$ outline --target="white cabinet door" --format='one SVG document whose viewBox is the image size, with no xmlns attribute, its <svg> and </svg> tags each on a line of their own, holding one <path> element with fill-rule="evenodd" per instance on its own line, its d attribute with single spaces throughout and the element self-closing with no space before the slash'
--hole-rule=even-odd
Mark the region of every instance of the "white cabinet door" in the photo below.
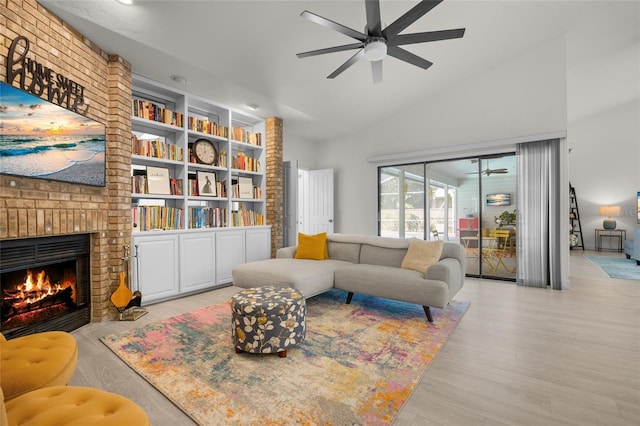
<svg viewBox="0 0 640 426">
<path fill-rule="evenodd" d="M 179 248 L 177 235 L 137 236 L 133 238 L 133 256 L 138 255 L 133 259 L 133 275 L 136 289 L 142 293 L 142 303 L 145 304 L 156 301 L 167 299 L 179 294 Z"/>
<path fill-rule="evenodd" d="M 234 266 L 245 262 L 245 230 L 235 230 L 231 231 L 218 232 L 216 238 L 216 280 L 217 284 L 224 284 L 232 282 L 232 270 Z"/>
<path fill-rule="evenodd" d="M 211 232 L 200 233 L 180 235 L 180 251 L 181 255 L 180 270 L 180 293 L 184 293 L 208 288 L 215 286 L 215 233 Z"/>
<path fill-rule="evenodd" d="M 271 228 L 264 228 L 262 229 L 254 229 L 246 231 L 246 253 L 245 262 L 250 262 L 268 259 L 271 257 Z"/>
</svg>

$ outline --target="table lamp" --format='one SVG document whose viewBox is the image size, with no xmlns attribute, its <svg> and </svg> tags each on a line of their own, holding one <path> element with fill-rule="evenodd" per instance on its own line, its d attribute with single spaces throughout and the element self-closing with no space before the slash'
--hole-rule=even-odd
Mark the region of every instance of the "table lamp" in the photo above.
<svg viewBox="0 0 640 426">
<path fill-rule="evenodd" d="M 621 210 L 621 206 L 601 206 L 599 209 L 599 215 L 608 217 L 603 221 L 603 229 L 615 229 L 617 225 L 616 221 L 611 217 L 620 215 Z"/>
</svg>

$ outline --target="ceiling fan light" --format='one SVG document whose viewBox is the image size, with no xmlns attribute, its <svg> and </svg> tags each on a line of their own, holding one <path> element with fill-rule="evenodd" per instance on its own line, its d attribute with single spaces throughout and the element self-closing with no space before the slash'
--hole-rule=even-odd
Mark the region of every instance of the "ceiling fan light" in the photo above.
<svg viewBox="0 0 640 426">
<path fill-rule="evenodd" d="M 380 38 L 378 39 L 374 39 L 365 45 L 364 50 L 364 55 L 367 60 L 372 61 L 377 61 L 381 60 L 386 56 L 387 52 L 387 47 L 385 39 Z"/>
</svg>

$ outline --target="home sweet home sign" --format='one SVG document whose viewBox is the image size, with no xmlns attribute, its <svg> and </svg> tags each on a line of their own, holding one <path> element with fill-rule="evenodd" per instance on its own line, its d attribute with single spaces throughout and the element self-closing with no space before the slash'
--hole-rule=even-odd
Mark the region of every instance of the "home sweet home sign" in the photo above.
<svg viewBox="0 0 640 426">
<path fill-rule="evenodd" d="M 13 85 L 14 80 L 19 79 L 19 87 L 23 90 L 39 97 L 45 96 L 48 101 L 85 116 L 89 110 L 89 106 L 84 101 L 84 87 L 76 82 L 28 57 L 30 42 L 25 36 L 18 36 L 11 43 L 7 57 L 6 75 L 8 84 Z"/>
</svg>

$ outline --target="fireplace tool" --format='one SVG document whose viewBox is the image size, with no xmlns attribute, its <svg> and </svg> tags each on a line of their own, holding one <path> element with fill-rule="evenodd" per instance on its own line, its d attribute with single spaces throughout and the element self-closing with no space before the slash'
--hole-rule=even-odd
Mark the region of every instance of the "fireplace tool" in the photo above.
<svg viewBox="0 0 640 426">
<path fill-rule="evenodd" d="M 139 291 L 131 292 L 130 287 L 129 273 L 130 269 L 129 264 L 130 254 L 129 249 L 129 245 L 124 246 L 125 253 L 123 259 L 123 270 L 119 275 L 119 288 L 111 295 L 111 300 L 113 304 L 119 312 L 119 320 L 124 321 L 130 321 L 135 320 L 147 313 L 146 309 L 140 307 L 142 295 Z"/>
</svg>

